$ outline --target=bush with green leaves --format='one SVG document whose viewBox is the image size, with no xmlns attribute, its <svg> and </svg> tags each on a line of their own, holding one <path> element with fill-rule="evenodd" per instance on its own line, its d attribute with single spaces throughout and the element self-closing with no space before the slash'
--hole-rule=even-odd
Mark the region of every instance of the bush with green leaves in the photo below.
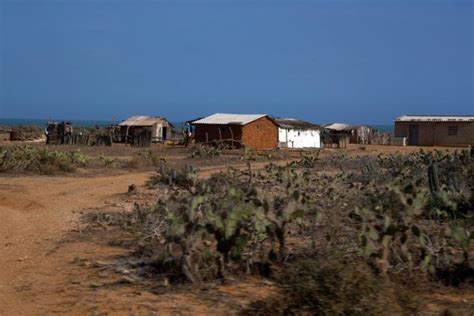
<svg viewBox="0 0 474 316">
<path fill-rule="evenodd" d="M 167 161 L 158 155 L 157 153 L 150 149 L 142 149 L 135 154 L 125 165 L 127 168 L 134 169 L 142 168 L 147 167 L 159 167 L 163 163 Z"/>
<path fill-rule="evenodd" d="M 303 253 L 327 253 L 328 248 L 346 254 L 344 260 L 364 260 L 379 274 L 389 279 L 395 274 L 412 276 L 421 271 L 421 275 L 435 277 L 441 272 L 459 268 L 470 269 L 472 253 L 472 215 L 469 211 L 472 183 L 472 159 L 462 153 L 420 153 L 407 155 L 381 155 L 377 157 L 346 157 L 342 155 L 312 158 L 303 163 L 291 163 L 284 166 L 269 164 L 262 170 L 254 170 L 249 160 L 246 170 L 229 169 L 205 179 L 198 179 L 197 171 L 189 167 L 174 169 L 162 163 L 156 175 L 150 179 L 149 186 L 163 190 L 159 201 L 154 207 L 140 207 L 120 220 L 139 237 L 140 248 L 158 264 L 161 273 L 173 276 L 174 280 L 196 282 L 210 280 L 241 272 L 269 274 L 276 265 L 281 267 Z M 439 212 L 434 212 L 433 203 L 439 196 L 445 196 L 444 204 L 437 204 Z M 314 167 L 316 162 L 325 167 L 323 171 Z M 430 161 L 435 162 L 437 171 L 433 172 Z M 437 159 L 427 159 L 431 155 Z"/>
<path fill-rule="evenodd" d="M 28 172 L 42 174 L 51 174 L 65 172 L 74 172 L 77 167 L 84 167 L 88 164 L 89 160 L 86 156 L 79 151 L 62 152 L 56 151 L 52 151 L 45 149 L 38 149 L 31 146 L 16 146 L 14 147 L 0 148 L 0 172 L 19 173 Z"/>
<path fill-rule="evenodd" d="M 378 168 L 385 177 L 384 183 L 370 183 L 365 189 L 372 195 L 361 203 L 362 207 L 356 207 L 355 216 L 361 222 L 359 237 L 362 253 L 369 258 L 381 273 L 407 271 L 411 274 L 415 271 L 422 271 L 432 276 L 460 265 L 468 266 L 470 242 L 472 238 L 472 212 L 458 206 L 469 205 L 469 186 L 467 174 L 473 163 L 467 153 L 422 152 L 404 157 L 380 157 L 382 167 Z"/>
<path fill-rule="evenodd" d="M 231 147 L 228 146 L 224 143 L 218 143 L 214 145 L 196 145 L 191 149 L 191 153 L 189 155 L 190 158 L 211 158 L 218 157 L 222 156 L 223 152 Z"/>
<path fill-rule="evenodd" d="M 160 167 L 157 171 L 147 182 L 147 186 L 150 188 L 157 188 L 161 185 L 168 186 L 174 188 L 179 188 L 183 189 L 194 190 L 196 186 L 198 181 L 197 176 L 197 171 L 191 166 L 187 165 L 179 169 L 169 167 L 166 163 L 162 163 Z"/>
</svg>

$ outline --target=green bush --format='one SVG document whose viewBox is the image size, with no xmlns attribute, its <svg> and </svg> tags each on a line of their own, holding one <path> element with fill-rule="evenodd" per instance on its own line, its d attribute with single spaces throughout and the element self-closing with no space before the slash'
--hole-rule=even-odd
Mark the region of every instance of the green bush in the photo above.
<svg viewBox="0 0 474 316">
<path fill-rule="evenodd" d="M 17 173 L 21 173 L 28 172 L 40 174 L 51 174 L 65 172 L 74 172 L 77 167 L 85 167 L 88 163 L 88 159 L 85 155 L 78 151 L 65 152 L 51 151 L 44 149 L 37 149 L 30 146 L 15 146 L 17 147 L 0 148 L 0 172 Z"/>
<path fill-rule="evenodd" d="M 158 167 L 164 162 L 164 158 L 159 157 L 156 153 L 149 149 L 145 149 L 138 152 L 126 163 L 125 167 L 129 169 L 136 169 L 150 167 Z"/>
</svg>

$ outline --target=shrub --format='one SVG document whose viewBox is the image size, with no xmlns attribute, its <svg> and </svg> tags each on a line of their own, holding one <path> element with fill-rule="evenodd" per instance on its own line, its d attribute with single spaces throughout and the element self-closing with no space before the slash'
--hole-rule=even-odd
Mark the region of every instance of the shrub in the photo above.
<svg viewBox="0 0 474 316">
<path fill-rule="evenodd" d="M 211 158 L 218 157 L 222 156 L 223 152 L 230 148 L 224 143 L 218 143 L 218 144 L 214 146 L 198 145 L 194 146 L 191 150 L 191 152 L 189 156 L 191 158 Z"/>
<path fill-rule="evenodd" d="M 104 155 L 100 155 L 99 158 L 104 164 L 104 165 L 106 168 L 110 167 L 114 167 L 116 164 L 116 162 L 114 158 L 105 156 Z"/>
<path fill-rule="evenodd" d="M 156 188 L 160 185 L 165 185 L 187 189 L 192 189 L 197 183 L 197 175 L 196 170 L 189 166 L 185 166 L 180 169 L 176 169 L 168 167 L 164 162 L 160 167 L 156 174 L 151 177 L 147 182 L 147 186 L 150 188 Z"/>
<path fill-rule="evenodd" d="M 65 152 L 51 151 L 44 149 L 36 149 L 30 146 L 15 146 L 17 147 L 4 148 L 0 148 L 0 172 L 6 172 L 17 173 L 28 172 L 42 174 L 53 174 L 59 172 L 74 172 L 77 167 L 83 167 L 87 165 L 89 160 L 85 155 L 78 151 Z"/>
<path fill-rule="evenodd" d="M 368 265 L 361 261 L 352 259 L 347 260 L 332 256 L 323 260 L 310 258 L 297 260 L 291 263 L 281 279 L 283 284 L 287 286 L 291 296 L 289 310 L 295 310 L 304 311 L 319 315 L 380 315 L 389 313 L 397 308 L 396 299 L 393 294 L 387 291 L 385 282 L 377 277 Z"/>
<path fill-rule="evenodd" d="M 164 158 L 159 157 L 156 153 L 149 149 L 145 149 L 138 152 L 126 163 L 125 167 L 131 169 L 137 169 L 147 167 L 158 167 L 165 161 Z"/>
</svg>

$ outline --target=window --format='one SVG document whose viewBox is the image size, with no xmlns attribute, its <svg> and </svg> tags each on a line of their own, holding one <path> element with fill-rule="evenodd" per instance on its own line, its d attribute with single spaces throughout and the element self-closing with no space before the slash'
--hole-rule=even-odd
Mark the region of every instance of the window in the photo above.
<svg viewBox="0 0 474 316">
<path fill-rule="evenodd" d="M 256 127 L 257 130 L 260 130 L 260 125 L 257 124 Z"/>
<path fill-rule="evenodd" d="M 448 126 L 448 136 L 457 136 L 458 134 L 458 126 L 454 126 L 454 125 L 452 126 Z"/>
</svg>

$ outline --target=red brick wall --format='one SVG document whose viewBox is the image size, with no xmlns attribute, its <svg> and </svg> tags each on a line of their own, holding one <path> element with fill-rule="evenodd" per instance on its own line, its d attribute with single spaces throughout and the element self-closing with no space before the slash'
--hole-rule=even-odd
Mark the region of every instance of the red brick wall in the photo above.
<svg viewBox="0 0 474 316">
<path fill-rule="evenodd" d="M 251 148 L 259 150 L 266 149 L 272 149 L 277 148 L 278 144 L 278 127 L 272 120 L 267 117 L 263 117 L 244 126 L 243 129 L 242 138 L 243 144 Z"/>
<path fill-rule="evenodd" d="M 278 144 L 278 128 L 274 122 L 266 116 L 243 126 L 239 125 L 216 125 L 200 124 L 196 125 L 194 135 L 196 143 L 203 143 L 207 141 L 217 141 L 221 139 L 231 139 L 233 134 L 233 140 L 240 140 L 242 144 L 251 148 L 259 150 L 264 149 L 270 149 L 277 148 Z M 230 129 L 232 129 L 232 133 L 231 133 Z"/>
</svg>

